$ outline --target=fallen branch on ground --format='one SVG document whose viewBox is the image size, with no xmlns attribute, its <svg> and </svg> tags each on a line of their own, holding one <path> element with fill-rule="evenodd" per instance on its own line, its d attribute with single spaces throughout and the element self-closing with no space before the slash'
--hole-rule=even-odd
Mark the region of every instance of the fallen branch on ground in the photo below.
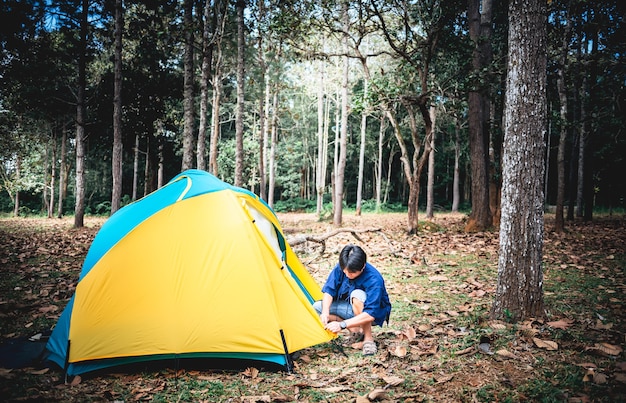
<svg viewBox="0 0 626 403">
<path fill-rule="evenodd" d="M 364 242 L 357 234 L 364 233 L 379 232 L 382 230 L 379 228 L 359 229 L 349 228 L 340 228 L 319 236 L 311 235 L 298 235 L 287 239 L 287 241 L 291 247 L 298 245 L 303 244 L 307 242 L 313 242 L 321 244 L 322 248 L 320 254 L 324 252 L 326 245 L 326 240 L 341 233 L 350 233 L 360 242 Z"/>
</svg>

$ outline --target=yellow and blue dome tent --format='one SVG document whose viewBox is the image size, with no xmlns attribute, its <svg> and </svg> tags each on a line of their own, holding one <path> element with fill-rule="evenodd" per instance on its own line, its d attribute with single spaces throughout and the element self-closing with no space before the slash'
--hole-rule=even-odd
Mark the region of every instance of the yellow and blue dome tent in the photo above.
<svg viewBox="0 0 626 403">
<path fill-rule="evenodd" d="M 314 301 L 321 298 L 321 289 L 287 243 L 275 213 L 265 202 L 249 191 L 229 185 L 203 170 L 188 170 L 173 178 L 168 184 L 140 200 L 123 207 L 107 220 L 96 235 L 85 258 L 74 294 L 58 320 L 47 344 L 48 358 L 65 370 L 67 375 L 76 375 L 109 367 L 155 360 L 206 359 L 254 361 L 292 371 L 291 353 L 331 340 L 335 335 L 326 331 L 312 306 Z"/>
</svg>

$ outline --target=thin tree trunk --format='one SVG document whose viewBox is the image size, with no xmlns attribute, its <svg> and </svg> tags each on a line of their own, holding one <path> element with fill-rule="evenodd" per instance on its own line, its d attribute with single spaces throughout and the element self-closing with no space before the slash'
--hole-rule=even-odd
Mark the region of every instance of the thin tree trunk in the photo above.
<svg viewBox="0 0 626 403">
<path fill-rule="evenodd" d="M 184 53 L 183 58 L 184 67 L 183 102 L 184 125 L 183 132 L 183 153 L 181 170 L 184 171 L 193 168 L 194 146 L 194 89 L 194 43 L 193 10 L 194 3 L 193 0 L 184 0 L 183 6 L 184 8 L 184 22 L 183 22 L 185 37 Z"/>
<path fill-rule="evenodd" d="M 67 133 L 66 128 L 64 123 L 62 128 L 61 143 L 60 159 L 59 178 L 58 201 L 57 219 L 63 217 L 63 205 L 66 194 L 67 172 L 66 153 Z"/>
<path fill-rule="evenodd" d="M 212 102 L 211 125 L 209 152 L 209 172 L 216 176 L 218 175 L 218 146 L 220 135 L 220 106 L 222 90 L 222 41 L 225 23 L 227 14 L 222 9 L 223 3 L 220 1 L 215 3 L 215 16 L 217 17 L 215 39 L 215 62 L 212 83 L 213 91 Z"/>
<path fill-rule="evenodd" d="M 244 28 L 244 18 L 245 0 L 238 0 L 236 4 L 237 8 L 237 102 L 235 126 L 236 132 L 235 167 L 235 171 L 234 186 L 243 187 L 244 156 L 243 143 L 243 136 L 244 126 L 243 122 L 244 108 L 244 55 L 245 51 Z"/>
<path fill-rule="evenodd" d="M 430 219 L 434 218 L 434 194 L 435 172 L 435 127 L 436 111 L 434 106 L 431 106 L 429 110 L 430 112 L 430 118 L 433 126 L 432 130 L 431 143 L 431 150 L 429 154 L 428 163 L 427 193 L 427 198 L 426 217 Z"/>
<path fill-rule="evenodd" d="M 264 35 L 258 34 L 258 45 L 259 81 L 262 90 L 259 93 L 258 105 L 259 123 L 258 143 L 259 149 L 259 159 L 258 163 L 259 171 L 259 195 L 262 200 L 267 200 L 266 177 L 266 167 L 265 163 L 266 159 L 266 134 L 265 130 L 266 122 L 266 95 L 265 97 L 267 83 L 266 79 L 267 73 L 267 66 L 264 45 Z M 259 9 L 258 21 L 264 21 L 266 17 L 265 1 L 263 0 L 258 3 Z"/>
<path fill-rule="evenodd" d="M 209 170 L 213 175 L 217 176 L 219 171 L 218 164 L 218 146 L 220 135 L 220 108 L 222 88 L 221 51 L 221 45 L 218 49 L 218 53 L 213 83 L 212 115 L 212 123 L 209 158 Z"/>
<path fill-rule="evenodd" d="M 349 59 L 347 55 L 343 57 L 343 69 L 341 93 L 341 121 L 338 163 L 337 164 L 337 169 L 335 173 L 335 198 L 333 221 L 334 226 L 341 226 L 342 222 L 344 183 L 344 179 L 347 154 L 348 110 L 348 85 Z M 347 37 L 348 27 L 348 1 L 344 0 L 342 4 L 342 15 L 344 28 L 343 43 L 344 53 L 348 51 Z"/>
<path fill-rule="evenodd" d="M 509 36 L 505 115 L 505 129 L 503 162 L 502 213 L 496 294 L 491 311 L 492 318 L 516 321 L 531 317 L 544 318 L 542 255 L 544 223 L 543 214 L 543 184 L 545 144 L 544 140 L 547 120 L 546 81 L 547 40 L 546 35 L 546 2 L 541 0 L 510 0 L 509 5 Z M 534 63 L 519 63 L 530 60 Z"/>
<path fill-rule="evenodd" d="M 123 154 L 122 131 L 122 40 L 123 18 L 123 9 L 122 0 L 115 0 L 115 27 L 114 40 L 115 44 L 114 55 L 114 85 L 113 108 L 113 135 L 112 166 L 112 187 L 111 214 L 115 213 L 120 207 L 122 192 L 122 168 Z"/>
<path fill-rule="evenodd" d="M 163 143 L 163 137 L 159 136 L 157 139 L 158 148 L 157 153 L 158 166 L 157 173 L 157 189 L 161 188 L 164 184 L 164 166 Z"/>
<path fill-rule="evenodd" d="M 140 150 L 139 152 L 140 140 L 139 134 L 136 134 L 135 137 L 134 155 L 133 168 L 133 182 L 132 197 L 132 201 L 137 200 L 138 180 L 139 158 Z"/>
<path fill-rule="evenodd" d="M 362 195 L 365 158 L 366 139 L 367 121 L 367 114 L 368 112 L 367 107 L 368 85 L 369 81 L 366 76 L 364 80 L 364 105 L 366 105 L 362 111 L 361 128 L 360 148 L 359 157 L 359 168 L 357 190 L 356 213 L 357 217 L 361 215 L 362 201 Z"/>
<path fill-rule="evenodd" d="M 458 212 L 460 203 L 460 151 L 461 147 L 460 140 L 460 129 L 458 119 L 455 118 L 455 144 L 454 149 L 455 153 L 454 162 L 453 187 L 453 193 L 452 212 Z"/>
<path fill-rule="evenodd" d="M 206 148 L 207 126 L 208 104 L 209 91 L 210 71 L 212 60 L 213 38 L 211 38 L 210 25 L 209 21 L 211 16 L 211 0 L 204 0 L 203 15 L 202 50 L 201 79 L 200 86 L 200 101 L 199 122 L 197 142 L 196 153 L 197 168 L 201 170 L 206 170 Z"/>
<path fill-rule="evenodd" d="M 317 92 L 317 116 L 318 122 L 317 129 L 318 145 L 316 171 L 316 214 L 320 219 L 322 214 L 325 183 L 326 166 L 325 163 L 325 155 L 326 151 L 324 147 L 325 141 L 324 120 L 325 116 L 324 103 L 324 63 L 320 61 L 319 66 L 320 70 L 319 71 L 320 76 L 318 81 Z"/>
<path fill-rule="evenodd" d="M 85 203 L 85 174 L 84 170 L 85 158 L 85 141 L 86 75 L 86 64 L 88 16 L 88 0 L 83 0 L 82 5 L 80 25 L 79 55 L 78 62 L 78 78 L 76 120 L 76 135 L 75 142 L 76 164 L 75 203 L 75 209 L 74 228 L 82 228 L 84 225 Z"/>
<path fill-rule="evenodd" d="M 381 208 L 382 192 L 382 164 L 383 154 L 384 138 L 387 125 L 386 124 L 386 119 L 384 113 L 380 117 L 380 121 L 378 143 L 378 159 L 377 163 L 376 186 L 376 213 L 380 212 Z"/>
<path fill-rule="evenodd" d="M 274 89 L 272 105 L 271 128 L 270 152 L 269 163 L 269 177 L 268 200 L 269 206 L 273 208 L 274 204 L 275 177 L 276 173 L 276 156 L 278 121 L 277 111 L 278 103 L 278 85 L 274 85 Z"/>
<path fill-rule="evenodd" d="M 52 218 L 54 213 L 55 193 L 55 188 L 56 166 L 56 146 L 57 148 L 56 139 L 56 132 L 53 138 L 51 150 L 51 167 L 50 172 L 51 170 L 50 185 L 50 191 L 48 207 L 47 214 L 48 218 Z"/>
<path fill-rule="evenodd" d="M 567 113 L 568 107 L 567 86 L 565 81 L 565 77 L 567 70 L 567 59 L 569 47 L 571 25 L 569 22 L 569 12 L 564 17 L 561 23 L 565 24 L 561 47 L 560 64 L 557 71 L 557 86 L 560 103 L 560 132 L 557 156 L 557 193 L 555 217 L 555 231 L 559 233 L 564 231 L 564 213 L 565 191 L 566 180 L 565 175 L 565 157 L 568 127 L 568 120 Z"/>
<path fill-rule="evenodd" d="M 585 166 L 585 147 L 587 136 L 587 130 L 588 126 L 587 119 L 586 101 L 588 94 L 588 81 L 586 77 L 583 77 L 580 113 L 581 122 L 579 126 L 578 153 L 577 157 L 578 167 L 577 171 L 576 206 L 576 217 L 583 217 L 584 193 L 584 184 L 585 176 L 584 178 Z"/>
<path fill-rule="evenodd" d="M 150 157 L 149 159 L 150 151 L 150 136 L 147 136 L 146 141 L 145 163 L 144 164 L 144 188 L 143 197 L 147 196 L 151 192 L 150 177 Z"/>
</svg>

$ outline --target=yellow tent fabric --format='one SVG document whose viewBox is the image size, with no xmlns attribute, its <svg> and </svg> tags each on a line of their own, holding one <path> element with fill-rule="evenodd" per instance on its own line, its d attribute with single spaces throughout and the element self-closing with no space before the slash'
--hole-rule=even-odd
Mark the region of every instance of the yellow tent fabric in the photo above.
<svg viewBox="0 0 626 403">
<path fill-rule="evenodd" d="M 80 363 L 94 363 L 128 357 L 150 357 L 222 354 L 233 357 L 242 354 L 247 357 L 285 357 L 286 364 L 291 353 L 332 339 L 334 335 L 324 329 L 312 305 L 312 300 L 321 298 L 321 290 L 285 241 L 276 216 L 266 204 L 249 192 L 228 186 L 221 190 L 202 193 L 178 200 L 159 209 L 132 228 L 109 248 L 79 281 L 73 300 L 67 334 L 69 351 L 52 351 L 58 362 L 65 360 L 64 366 L 80 373 Z M 208 173 L 193 171 L 182 176 L 188 181 Z M 62 349 L 64 340 L 57 340 L 56 350 Z"/>
</svg>

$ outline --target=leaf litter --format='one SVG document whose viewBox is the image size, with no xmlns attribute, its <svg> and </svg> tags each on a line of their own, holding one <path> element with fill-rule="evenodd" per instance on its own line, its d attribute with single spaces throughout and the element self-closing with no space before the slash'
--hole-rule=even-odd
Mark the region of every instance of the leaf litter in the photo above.
<svg viewBox="0 0 626 403">
<path fill-rule="evenodd" d="M 487 391 L 498 390 L 502 397 L 522 399 L 529 397 L 528 384 L 539 382 L 555 385 L 564 401 L 612 401 L 625 399 L 626 363 L 623 350 L 626 340 L 624 296 L 626 292 L 624 268 L 626 241 L 621 220 L 599 219 L 591 223 L 572 223 L 565 234 L 545 233 L 544 271 L 547 317 L 514 324 L 489 319 L 488 314 L 494 295 L 497 265 L 498 239 L 497 232 L 463 233 L 463 215 L 439 214 L 415 236 L 405 233 L 406 214 L 384 214 L 344 215 L 344 226 L 361 232 L 340 232 L 325 240 L 324 247 L 309 241 L 293 247 L 321 285 L 346 242 L 360 243 L 367 250 L 369 260 L 384 273 L 394 307 L 389 325 L 374 331 L 380 352 L 374 357 L 361 357 L 358 343 L 344 348 L 345 356 L 329 344 L 302 350 L 292 374 L 266 372 L 252 367 L 237 372 L 172 369 L 139 373 L 113 373 L 65 379 L 57 368 L 0 368 L 0 393 L 11 401 L 34 399 L 63 401 L 80 399 L 101 401 L 176 400 L 186 389 L 195 401 L 275 402 L 298 401 L 360 402 L 383 401 L 478 401 Z M 0 296 L 0 333 L 3 340 L 18 337 L 40 337 L 51 329 L 74 291 L 80 267 L 92 240 L 104 219 L 86 219 L 87 227 L 73 230 L 71 220 L 19 219 L 0 219 L 0 265 L 3 292 Z M 334 229 L 331 223 L 320 221 L 310 213 L 278 214 L 286 234 L 330 234 Z M 558 371 L 572 371 L 575 382 L 558 384 Z"/>
</svg>

